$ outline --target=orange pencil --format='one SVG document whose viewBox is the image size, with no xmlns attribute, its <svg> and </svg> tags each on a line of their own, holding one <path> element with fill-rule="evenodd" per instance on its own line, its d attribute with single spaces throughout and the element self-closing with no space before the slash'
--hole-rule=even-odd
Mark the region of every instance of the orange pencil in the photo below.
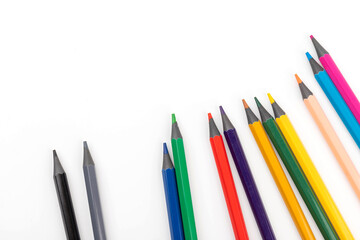
<svg viewBox="0 0 360 240">
<path fill-rule="evenodd" d="M 304 102 L 307 108 L 311 114 L 321 132 L 332 151 L 341 167 L 351 185 L 360 201 L 360 176 L 355 167 L 344 147 L 331 124 L 325 114 L 319 103 L 313 94 L 306 86 L 298 76 L 299 75 L 295 74 Z"/>
</svg>

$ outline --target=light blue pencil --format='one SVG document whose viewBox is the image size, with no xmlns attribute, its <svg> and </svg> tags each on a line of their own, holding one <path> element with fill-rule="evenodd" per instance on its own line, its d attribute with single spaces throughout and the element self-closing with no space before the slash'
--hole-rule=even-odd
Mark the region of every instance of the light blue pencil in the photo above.
<svg viewBox="0 0 360 240">
<path fill-rule="evenodd" d="M 317 81 L 341 119 L 351 135 L 360 149 L 360 126 L 358 122 L 347 105 L 339 92 L 329 76 L 322 66 L 313 59 L 311 55 L 307 51 L 306 55 L 309 61 L 315 77 Z"/>
</svg>

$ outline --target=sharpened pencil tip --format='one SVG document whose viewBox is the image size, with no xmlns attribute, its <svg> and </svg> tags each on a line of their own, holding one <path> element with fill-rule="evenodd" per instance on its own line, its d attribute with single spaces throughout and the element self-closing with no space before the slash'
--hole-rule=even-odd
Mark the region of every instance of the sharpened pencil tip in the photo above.
<svg viewBox="0 0 360 240">
<path fill-rule="evenodd" d="M 249 107 L 246 101 L 244 100 L 246 99 L 242 99 L 242 102 L 245 109 L 249 108 Z"/>
<path fill-rule="evenodd" d="M 54 170 L 54 176 L 58 174 L 60 174 L 64 173 L 64 170 L 57 155 L 56 150 L 53 150 L 53 154 Z"/>
<path fill-rule="evenodd" d="M 176 118 L 175 114 L 172 114 L 172 123 L 175 123 L 176 122 Z"/>
<path fill-rule="evenodd" d="M 53 150 L 53 156 L 54 158 L 58 158 L 56 151 L 57 150 Z"/>
<path fill-rule="evenodd" d="M 254 99 L 258 107 L 262 106 L 261 105 L 261 104 L 257 98 L 258 97 L 254 97 Z"/>
<path fill-rule="evenodd" d="M 220 112 L 223 116 L 225 113 L 225 112 L 222 106 L 219 106 L 220 110 Z"/>
<path fill-rule="evenodd" d="M 168 154 L 168 150 L 167 145 L 164 141 L 163 146 L 163 154 Z"/>
<path fill-rule="evenodd" d="M 313 35 L 310 35 L 310 39 L 313 39 L 314 38 Z"/>
<path fill-rule="evenodd" d="M 269 92 L 267 95 L 271 104 L 273 104 L 275 101 Z"/>
<path fill-rule="evenodd" d="M 313 58 L 308 51 L 307 53 L 306 51 L 306 55 L 309 61 Z"/>
<path fill-rule="evenodd" d="M 213 118 L 212 117 L 211 113 L 208 113 L 208 118 L 209 120 Z"/>
<path fill-rule="evenodd" d="M 295 77 L 296 79 L 298 84 L 302 83 L 302 81 L 298 75 L 296 74 L 295 73 Z"/>
<path fill-rule="evenodd" d="M 83 146 L 84 148 L 88 148 L 88 145 L 86 141 L 83 141 Z"/>
</svg>

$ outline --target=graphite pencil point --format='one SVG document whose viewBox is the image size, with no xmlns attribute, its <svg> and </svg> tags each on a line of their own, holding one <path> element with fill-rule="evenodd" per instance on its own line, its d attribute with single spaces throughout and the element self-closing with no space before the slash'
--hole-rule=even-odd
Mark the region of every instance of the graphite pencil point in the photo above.
<svg viewBox="0 0 360 240">
<path fill-rule="evenodd" d="M 86 165 L 95 165 L 91 155 L 86 141 L 83 142 L 84 152 L 84 156 L 83 163 L 84 167 Z"/>
<path fill-rule="evenodd" d="M 53 150 L 53 154 L 54 168 L 54 176 L 58 174 L 62 174 L 66 172 L 64 170 L 57 155 L 56 150 Z"/>
</svg>

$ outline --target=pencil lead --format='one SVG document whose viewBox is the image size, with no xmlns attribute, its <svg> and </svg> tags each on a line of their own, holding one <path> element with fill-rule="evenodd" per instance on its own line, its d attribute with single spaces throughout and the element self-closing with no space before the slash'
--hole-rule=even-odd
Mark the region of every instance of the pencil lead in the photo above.
<svg viewBox="0 0 360 240">
<path fill-rule="evenodd" d="M 298 75 L 296 74 L 295 73 L 295 77 L 296 79 L 298 84 L 302 83 L 302 81 Z"/>
<path fill-rule="evenodd" d="M 310 39 L 313 39 L 314 38 L 313 35 L 310 35 Z"/>
<path fill-rule="evenodd" d="M 163 154 L 169 154 L 168 151 L 167 145 L 164 141 L 163 146 Z"/>
<path fill-rule="evenodd" d="M 300 84 L 298 84 L 303 100 L 304 100 L 308 98 L 310 98 L 308 97 L 314 94 L 307 88 L 307 87 L 303 81 L 302 83 L 302 81 L 299 77 L 299 76 L 295 74 L 296 79 L 297 77 L 297 82 Z"/>
<path fill-rule="evenodd" d="M 211 113 L 208 113 L 208 120 L 212 119 L 212 117 Z"/>
<path fill-rule="evenodd" d="M 86 141 L 84 141 L 83 144 L 84 151 L 83 166 L 91 165 L 95 165 L 95 164 L 92 158 L 91 154 L 89 150 L 88 145 Z"/>
<path fill-rule="evenodd" d="M 182 139 L 182 136 L 178 126 L 178 122 L 176 120 L 175 114 L 172 114 L 172 123 L 171 138 L 174 139 Z"/>
<path fill-rule="evenodd" d="M 255 122 L 259 121 L 259 120 L 251 109 L 248 105 L 247 103 L 243 98 L 242 100 L 244 107 L 248 122 L 249 125 L 254 123 Z"/>
<path fill-rule="evenodd" d="M 273 98 L 270 93 L 267 93 L 267 95 L 271 104 L 275 102 Z"/>
<path fill-rule="evenodd" d="M 212 119 L 211 113 L 208 114 L 209 118 L 209 126 L 210 138 L 212 138 L 216 136 L 220 136 L 220 133 L 215 123 L 213 117 Z"/>
<path fill-rule="evenodd" d="M 317 54 L 318 56 L 318 58 L 320 58 L 324 56 L 325 54 L 329 54 L 328 53 L 320 44 L 312 35 L 311 38 L 311 39 L 314 46 Z"/>
<path fill-rule="evenodd" d="M 244 100 L 246 99 L 242 99 L 242 102 L 245 109 L 249 108 L 249 107 L 246 101 Z"/>
<path fill-rule="evenodd" d="M 168 152 L 167 145 L 166 143 L 163 143 L 163 164 L 162 169 L 164 170 L 174 168 L 174 166 L 171 160 L 170 156 Z"/>
<path fill-rule="evenodd" d="M 175 123 L 176 122 L 176 118 L 175 114 L 172 114 L 172 123 Z"/>
<path fill-rule="evenodd" d="M 222 106 L 219 106 L 220 112 L 222 115 L 226 113 L 225 112 Z"/>
<path fill-rule="evenodd" d="M 272 116 L 270 114 L 262 105 L 255 96 L 256 105 L 257 104 L 260 115 L 262 122 L 266 122 L 267 120 L 272 118 Z"/>
<path fill-rule="evenodd" d="M 256 104 L 258 107 L 262 105 L 261 104 L 257 98 L 258 97 L 254 97 Z"/>
<path fill-rule="evenodd" d="M 314 74 L 315 75 L 324 70 L 322 66 L 317 62 L 313 58 L 307 51 L 306 54 L 306 55 L 309 61 L 311 67 Z"/>
<path fill-rule="evenodd" d="M 282 116 L 283 115 L 285 115 L 285 113 L 275 100 L 273 98 L 273 103 L 271 104 L 274 114 L 275 118 L 278 118 Z"/>
<path fill-rule="evenodd" d="M 311 61 L 309 60 L 313 58 L 309 52 L 306 52 L 306 55 L 309 61 Z"/>
<path fill-rule="evenodd" d="M 236 129 L 235 128 L 229 119 L 222 106 L 218 107 L 220 108 L 221 115 L 223 126 L 223 131 L 227 131 L 232 129 Z"/>
<path fill-rule="evenodd" d="M 56 150 L 53 150 L 53 154 L 54 168 L 54 176 L 58 174 L 62 174 L 66 172 L 64 170 L 57 155 Z"/>
</svg>

